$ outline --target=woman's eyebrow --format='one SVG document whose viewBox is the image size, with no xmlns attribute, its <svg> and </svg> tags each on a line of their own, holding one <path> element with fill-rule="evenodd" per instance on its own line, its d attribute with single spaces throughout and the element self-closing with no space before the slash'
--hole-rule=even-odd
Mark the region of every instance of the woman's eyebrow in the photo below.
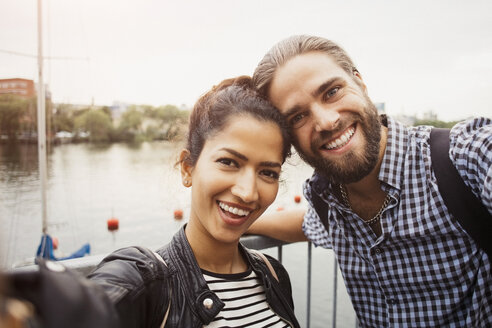
<svg viewBox="0 0 492 328">
<path fill-rule="evenodd" d="M 281 164 L 277 162 L 265 161 L 264 162 L 260 162 L 260 166 L 271 167 L 281 167 Z"/>
<path fill-rule="evenodd" d="M 224 147 L 224 148 L 219 149 L 225 151 L 241 159 L 242 160 L 247 161 L 249 160 L 248 157 L 232 149 Z M 261 167 L 262 166 L 271 167 L 281 167 L 281 163 L 277 162 L 267 161 L 262 161 L 264 162 L 260 162 Z"/>
<path fill-rule="evenodd" d="M 244 155 L 232 149 L 228 148 L 223 148 L 219 149 L 228 152 L 237 157 L 245 161 L 248 161 L 248 158 Z"/>
</svg>

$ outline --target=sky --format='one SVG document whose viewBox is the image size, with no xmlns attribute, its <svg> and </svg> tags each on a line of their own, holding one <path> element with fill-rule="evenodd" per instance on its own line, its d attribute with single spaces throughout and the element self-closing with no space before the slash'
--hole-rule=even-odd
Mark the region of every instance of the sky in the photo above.
<svg viewBox="0 0 492 328">
<path fill-rule="evenodd" d="M 45 81 L 49 86 L 54 102 L 81 104 L 111 105 L 115 102 L 158 106 L 168 104 L 191 107 L 200 95 L 223 79 L 240 75 L 251 75 L 264 54 L 277 42 L 294 34 L 311 34 L 331 39 L 343 47 L 353 59 L 367 85 L 370 98 L 375 102 L 384 102 L 389 115 L 423 115 L 432 110 L 441 120 L 456 120 L 479 115 L 492 117 L 492 0 L 415 0 L 411 1 L 389 0 L 321 0 L 138 0 L 43 0 L 43 45 Z M 0 79 L 17 77 L 37 80 L 37 0 L 0 0 Z"/>
</svg>

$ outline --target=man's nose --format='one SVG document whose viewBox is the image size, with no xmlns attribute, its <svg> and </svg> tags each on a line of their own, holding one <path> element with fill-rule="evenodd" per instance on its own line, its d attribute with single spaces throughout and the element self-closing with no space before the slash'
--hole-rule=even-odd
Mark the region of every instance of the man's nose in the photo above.
<svg viewBox="0 0 492 328">
<path fill-rule="evenodd" d="M 330 131 L 334 129 L 337 125 L 340 119 L 340 115 L 337 109 L 332 107 L 324 106 L 318 104 L 314 104 L 311 109 L 312 110 L 315 129 L 317 132 L 326 131 Z"/>
<path fill-rule="evenodd" d="M 256 173 L 248 170 L 248 171 L 244 172 L 238 176 L 233 187 L 231 189 L 232 194 L 237 197 L 241 199 L 244 203 L 250 203 L 258 200 L 259 197 L 258 192 L 256 178 Z"/>
</svg>

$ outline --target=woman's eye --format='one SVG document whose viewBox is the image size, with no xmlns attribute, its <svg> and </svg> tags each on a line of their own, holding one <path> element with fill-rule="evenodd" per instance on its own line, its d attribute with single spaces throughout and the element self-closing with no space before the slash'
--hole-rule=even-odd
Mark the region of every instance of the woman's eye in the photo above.
<svg viewBox="0 0 492 328">
<path fill-rule="evenodd" d="M 238 163 L 234 160 L 227 158 L 221 158 L 217 160 L 217 162 L 225 166 L 236 167 L 238 167 Z"/>
<path fill-rule="evenodd" d="M 263 170 L 259 173 L 262 175 L 266 177 L 274 180 L 278 180 L 279 178 L 279 173 L 276 172 L 271 170 Z"/>
</svg>

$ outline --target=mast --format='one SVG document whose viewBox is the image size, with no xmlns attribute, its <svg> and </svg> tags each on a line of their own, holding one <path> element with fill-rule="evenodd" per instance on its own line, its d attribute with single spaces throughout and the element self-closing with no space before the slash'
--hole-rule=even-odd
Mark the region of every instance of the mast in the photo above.
<svg viewBox="0 0 492 328">
<path fill-rule="evenodd" d="M 46 196 L 47 174 L 46 138 L 46 122 L 45 99 L 45 91 L 43 77 L 43 59 L 42 36 L 42 0 L 37 0 L 38 32 L 38 78 L 37 111 L 38 151 L 38 162 L 41 194 L 42 216 L 42 230 L 43 234 L 47 234 L 47 201 Z"/>
</svg>

